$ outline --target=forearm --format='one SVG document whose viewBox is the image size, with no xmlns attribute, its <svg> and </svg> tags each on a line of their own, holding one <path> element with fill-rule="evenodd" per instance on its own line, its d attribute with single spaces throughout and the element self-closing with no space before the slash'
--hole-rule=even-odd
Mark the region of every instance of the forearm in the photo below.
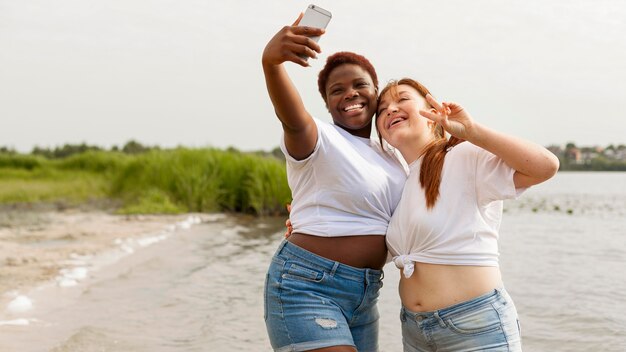
<svg viewBox="0 0 626 352">
<path fill-rule="evenodd" d="M 263 64 L 263 68 L 264 72 L 267 90 L 275 110 L 277 116 L 282 123 L 286 131 L 297 131 L 306 128 L 309 121 L 310 117 L 296 88 L 289 77 L 283 64 L 277 65 L 273 65 Z"/>
<path fill-rule="evenodd" d="M 557 172 L 559 165 L 558 158 L 552 153 L 545 148 L 537 144 L 512 136 L 493 130 L 480 124 L 474 123 L 468 141 L 494 154 L 500 158 L 508 165 L 519 173 L 515 179 L 516 187 L 526 187 L 543 182 L 550 178 Z"/>
<path fill-rule="evenodd" d="M 309 156 L 313 151 L 315 147 L 317 139 L 317 131 L 315 123 L 305 108 L 301 98 L 297 90 L 291 81 L 283 65 L 267 65 L 264 63 L 263 68 L 268 92 L 273 104 L 277 117 L 281 121 L 284 133 L 284 139 L 285 145 L 290 155 L 298 160 L 301 160 Z"/>
</svg>

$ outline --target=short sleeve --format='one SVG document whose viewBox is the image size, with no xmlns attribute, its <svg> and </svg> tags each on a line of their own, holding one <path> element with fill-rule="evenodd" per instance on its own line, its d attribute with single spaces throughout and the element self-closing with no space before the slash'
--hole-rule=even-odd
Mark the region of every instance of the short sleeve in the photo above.
<svg viewBox="0 0 626 352">
<path fill-rule="evenodd" d="M 477 198 L 480 204 L 485 204 L 493 201 L 500 200 L 517 198 L 526 188 L 515 189 L 514 176 L 516 171 L 505 163 L 502 159 L 491 153 L 481 148 L 476 147 L 476 175 L 475 177 Z"/>
<path fill-rule="evenodd" d="M 280 148 L 284 155 L 288 163 L 295 167 L 300 167 L 303 165 L 307 164 L 310 160 L 314 159 L 317 154 L 319 149 L 322 142 L 322 128 L 324 128 L 320 122 L 316 119 L 314 119 L 317 126 L 317 138 L 315 146 L 313 152 L 307 157 L 305 159 L 299 160 L 296 159 L 291 156 L 288 151 L 285 144 L 285 140 L 284 131 L 281 135 Z"/>
</svg>

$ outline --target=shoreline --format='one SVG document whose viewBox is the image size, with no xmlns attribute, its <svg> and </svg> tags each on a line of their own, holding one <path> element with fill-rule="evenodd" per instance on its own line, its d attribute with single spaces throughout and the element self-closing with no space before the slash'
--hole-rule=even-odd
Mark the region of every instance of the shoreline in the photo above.
<svg viewBox="0 0 626 352">
<path fill-rule="evenodd" d="M 165 239 L 179 229 L 186 229 L 209 218 L 225 216 L 220 214 L 140 215 L 115 215 L 103 210 L 68 209 L 62 210 L 45 209 L 33 210 L 3 210 L 0 214 L 0 304 L 11 313 L 28 308 L 28 302 L 21 297 L 36 288 L 49 284 L 67 287 L 76 285 L 79 281 L 87 279 L 90 271 L 110 264 L 140 248 L 145 247 Z"/>
</svg>

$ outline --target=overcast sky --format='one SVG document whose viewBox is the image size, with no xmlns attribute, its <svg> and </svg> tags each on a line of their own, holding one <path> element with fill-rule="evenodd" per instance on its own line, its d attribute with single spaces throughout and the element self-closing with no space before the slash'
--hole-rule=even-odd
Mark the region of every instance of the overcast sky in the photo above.
<svg viewBox="0 0 626 352">
<path fill-rule="evenodd" d="M 147 145 L 236 147 L 243 150 L 272 149 L 278 145 L 281 131 L 265 89 L 260 60 L 265 43 L 283 26 L 290 24 L 311 1 L 287 0 L 240 1 L 204 0 L 173 1 L 169 0 L 0 0 L 0 144 L 29 152 L 35 145 L 46 147 L 82 142 L 108 147 L 134 139 Z M 316 76 L 328 54 L 345 49 L 366 55 L 377 68 L 382 85 L 389 79 L 409 76 L 421 80 L 438 98 L 457 101 L 467 107 L 476 120 L 489 126 L 546 145 L 572 141 L 580 145 L 626 144 L 626 3 L 622 0 L 485 0 L 417 1 L 315 0 L 316 4 L 333 12 L 333 18 L 321 42 L 323 53 L 310 69 L 286 64 L 309 110 L 320 119 L 331 120 L 316 89 Z"/>
</svg>

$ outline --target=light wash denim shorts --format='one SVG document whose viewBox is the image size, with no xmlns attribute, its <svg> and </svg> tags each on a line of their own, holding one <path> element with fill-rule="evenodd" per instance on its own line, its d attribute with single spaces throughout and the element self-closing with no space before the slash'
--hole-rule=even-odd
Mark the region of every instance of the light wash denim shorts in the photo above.
<svg viewBox="0 0 626 352">
<path fill-rule="evenodd" d="M 275 351 L 302 351 L 333 346 L 348 345 L 356 347 L 359 352 L 378 351 L 378 327 L 379 315 L 376 304 L 382 284 L 383 274 L 381 270 L 355 268 L 317 255 L 301 248 L 287 241 L 283 241 L 272 259 L 266 278 L 265 289 L 265 321 L 271 344 Z"/>
<path fill-rule="evenodd" d="M 471 351 L 522 351 L 520 330 L 517 312 L 514 304 L 507 292 L 502 288 L 497 288 L 491 292 L 470 300 L 439 310 L 427 312 L 413 312 L 403 307 L 400 316 L 402 329 L 404 352 L 429 351 L 452 351 L 456 352 Z"/>
</svg>

